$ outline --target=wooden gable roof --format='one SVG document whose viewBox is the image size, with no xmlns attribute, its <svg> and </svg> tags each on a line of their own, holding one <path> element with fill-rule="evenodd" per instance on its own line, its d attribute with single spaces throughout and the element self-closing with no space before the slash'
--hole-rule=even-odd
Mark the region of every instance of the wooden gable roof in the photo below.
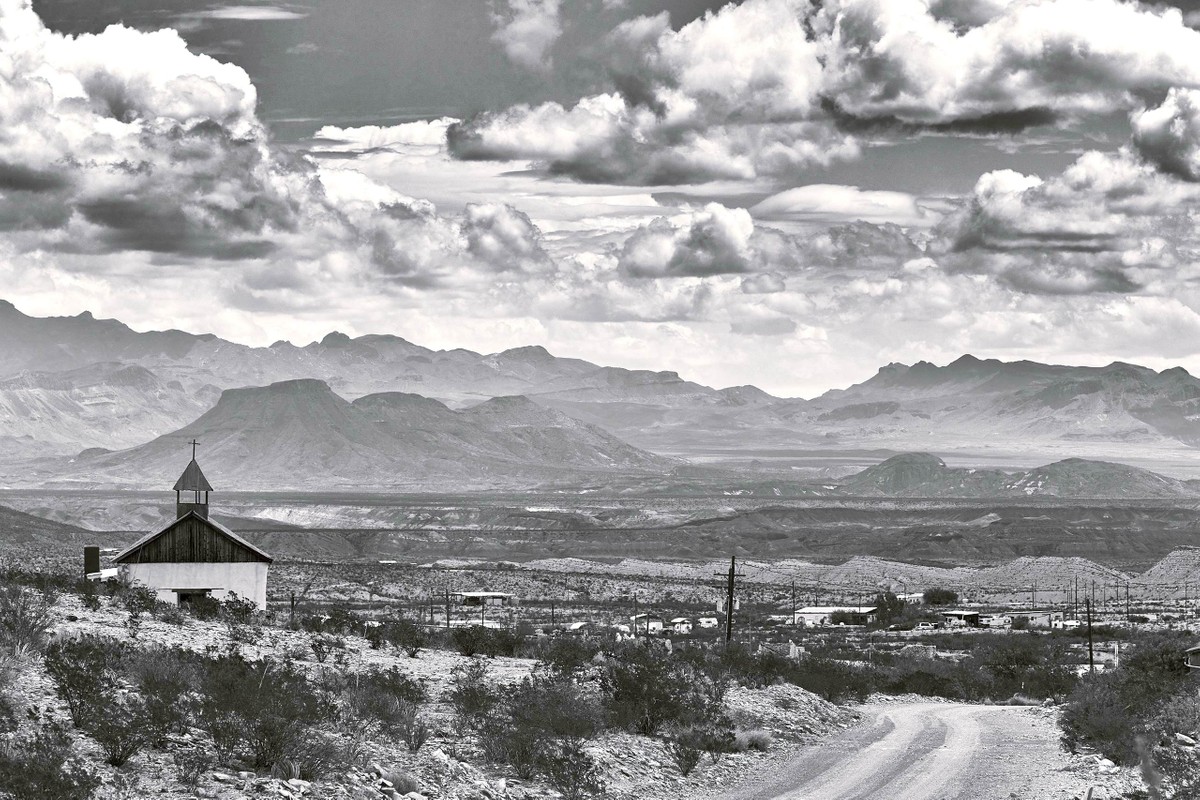
<svg viewBox="0 0 1200 800">
<path fill-rule="evenodd" d="M 190 512 L 147 535 L 113 557 L 114 563 L 123 564 L 150 563 L 190 563 L 273 562 L 273 558 L 260 549 L 217 522 L 204 518 L 194 512 Z"/>
</svg>

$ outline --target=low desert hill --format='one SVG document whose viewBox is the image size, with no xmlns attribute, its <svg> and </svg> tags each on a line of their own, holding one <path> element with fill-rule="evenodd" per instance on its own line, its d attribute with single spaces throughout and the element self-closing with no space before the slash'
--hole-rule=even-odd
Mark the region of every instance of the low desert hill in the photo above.
<svg viewBox="0 0 1200 800">
<path fill-rule="evenodd" d="M 951 468 L 939 457 L 926 453 L 908 453 L 895 456 L 839 482 L 837 488 L 848 494 L 866 496 L 946 498 L 991 498 L 1046 497 L 1073 499 L 1095 498 L 1121 500 L 1194 498 L 1200 496 L 1200 491 L 1194 485 L 1146 470 L 1122 464 L 1073 458 L 1023 471 L 1011 472 L 983 469 Z"/>
<path fill-rule="evenodd" d="M 181 469 L 188 440 L 199 439 L 204 469 L 225 489 L 281 489 L 355 488 L 436 489 L 445 482 L 478 488 L 515 486 L 561 478 L 564 474 L 659 473 L 671 470 L 677 462 L 636 449 L 599 429 L 517 397 L 499 397 L 457 412 L 434 400 L 410 394 L 393 393 L 370 395 L 349 402 L 319 380 L 297 380 L 224 392 L 215 406 L 185 427 L 128 450 L 81 456 L 71 465 L 67 478 L 92 484 L 157 486 L 170 485 Z"/>
</svg>

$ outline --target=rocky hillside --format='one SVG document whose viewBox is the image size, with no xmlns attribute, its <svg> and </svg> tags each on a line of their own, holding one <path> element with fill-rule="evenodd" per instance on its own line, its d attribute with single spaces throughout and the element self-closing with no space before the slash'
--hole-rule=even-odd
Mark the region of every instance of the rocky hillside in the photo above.
<svg viewBox="0 0 1200 800">
<path fill-rule="evenodd" d="M 1073 458 L 1025 471 L 1012 472 L 948 467 L 942 459 L 927 453 L 908 453 L 892 457 L 838 483 L 839 490 L 853 495 L 899 497 L 1009 498 L 1014 497 L 1049 497 L 1073 499 L 1095 498 L 1128 500 L 1186 498 L 1200 496 L 1196 486 L 1149 471 L 1121 464 Z"/>
<path fill-rule="evenodd" d="M 177 427 L 180 416 L 194 417 L 211 407 L 221 392 L 211 384 L 187 391 L 178 381 L 166 382 L 144 367 L 113 362 L 102 362 L 61 372 L 28 372 L 0 381 L 0 441 L 27 442 L 29 455 L 53 453 L 73 454 L 84 448 L 114 449 L 133 446 Z"/>
<path fill-rule="evenodd" d="M 1004 362 L 965 355 L 942 368 L 923 361 L 913 365 L 889 364 L 868 380 L 843 390 L 832 391 L 781 414 L 794 424 L 808 423 L 828 435 L 860 442 L 908 441 L 1004 443 L 1017 441 L 1079 443 L 1200 445 L 1200 382 L 1180 367 L 1159 372 L 1143 367 L 1117 362 L 1101 368 L 1049 365 L 1026 361 Z"/>
<path fill-rule="evenodd" d="M 435 489 L 450 481 L 454 486 L 503 487 L 556 480 L 571 474 L 665 472 L 676 462 L 633 448 L 601 430 L 518 397 L 497 398 L 458 412 L 425 397 L 396 393 L 369 395 L 350 402 L 339 396 L 324 382 L 310 379 L 281 382 L 264 387 L 227 390 L 213 408 L 188 425 L 145 444 L 115 453 L 84 454 L 70 466 L 67 479 L 92 483 L 157 487 L 170 485 L 186 460 L 186 442 L 198 438 L 206 472 L 224 489 L 372 488 Z"/>
</svg>

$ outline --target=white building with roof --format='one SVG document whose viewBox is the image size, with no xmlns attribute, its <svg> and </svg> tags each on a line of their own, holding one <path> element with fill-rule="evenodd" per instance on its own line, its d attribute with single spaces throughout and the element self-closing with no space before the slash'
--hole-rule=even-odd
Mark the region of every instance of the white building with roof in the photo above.
<svg viewBox="0 0 1200 800">
<path fill-rule="evenodd" d="M 266 586 L 268 569 L 273 560 L 271 556 L 222 525 L 209 518 L 208 497 L 212 489 L 194 457 L 174 486 L 177 497 L 177 519 L 143 537 L 114 556 L 113 563 L 132 581 L 155 591 L 160 601 L 183 605 L 197 598 L 206 596 L 222 601 L 232 595 L 252 601 L 260 610 L 266 608 Z"/>
</svg>

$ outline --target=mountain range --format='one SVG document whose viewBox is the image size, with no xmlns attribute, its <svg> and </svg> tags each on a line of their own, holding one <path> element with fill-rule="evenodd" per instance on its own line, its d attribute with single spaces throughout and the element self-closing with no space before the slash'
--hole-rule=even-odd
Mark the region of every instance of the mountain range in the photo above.
<svg viewBox="0 0 1200 800">
<path fill-rule="evenodd" d="M 184 427 L 139 446 L 119 451 L 87 451 L 58 473 L 57 480 L 82 485 L 170 486 L 181 469 L 179 459 L 192 439 L 202 443 L 204 469 L 219 479 L 223 489 L 297 489 L 376 488 L 432 491 L 449 487 L 494 488 L 606 474 L 665 473 L 680 462 L 631 447 L 607 432 L 517 396 L 499 397 L 456 411 L 435 400 L 401 392 L 370 394 L 348 402 L 319 379 L 298 379 L 260 387 L 225 390 L 214 407 Z"/>
<path fill-rule="evenodd" d="M 1193 475 L 1200 441 L 1200 382 L 1180 367 L 1159 371 L 1119 362 L 1103 367 L 1076 367 L 962 357 L 946 366 L 889 364 L 866 381 L 810 399 L 775 397 L 753 385 L 712 389 L 669 371 L 630 370 L 555 356 L 540 347 L 521 347 L 493 354 L 429 349 L 391 335 L 348 336 L 335 332 L 302 347 L 284 341 L 258 348 L 182 331 L 143 332 L 85 313 L 72 317 L 33 318 L 0 301 L 0 481 L 62 473 L 73 480 L 85 465 L 97 479 L 158 475 L 168 458 L 157 453 L 193 436 L 205 440 L 205 453 L 225 459 L 241 478 L 235 454 L 275 444 L 269 432 L 288 424 L 295 439 L 269 458 L 301 468 L 305 457 L 344 483 L 356 483 L 366 474 L 396 476 L 371 485 L 406 485 L 423 475 L 446 489 L 490 485 L 503 478 L 519 484 L 566 469 L 599 474 L 672 470 L 674 457 L 801 478 L 850 473 L 891 454 L 918 451 L 1009 469 L 1073 457 L 1176 465 Z M 945 480 L 988 487 L 992 478 L 952 475 Z M 323 431 L 319 443 L 299 444 L 301 432 Z M 505 415 L 522 417 L 521 426 L 499 422 Z M 796 459 L 827 469 L 795 467 Z"/>
</svg>

